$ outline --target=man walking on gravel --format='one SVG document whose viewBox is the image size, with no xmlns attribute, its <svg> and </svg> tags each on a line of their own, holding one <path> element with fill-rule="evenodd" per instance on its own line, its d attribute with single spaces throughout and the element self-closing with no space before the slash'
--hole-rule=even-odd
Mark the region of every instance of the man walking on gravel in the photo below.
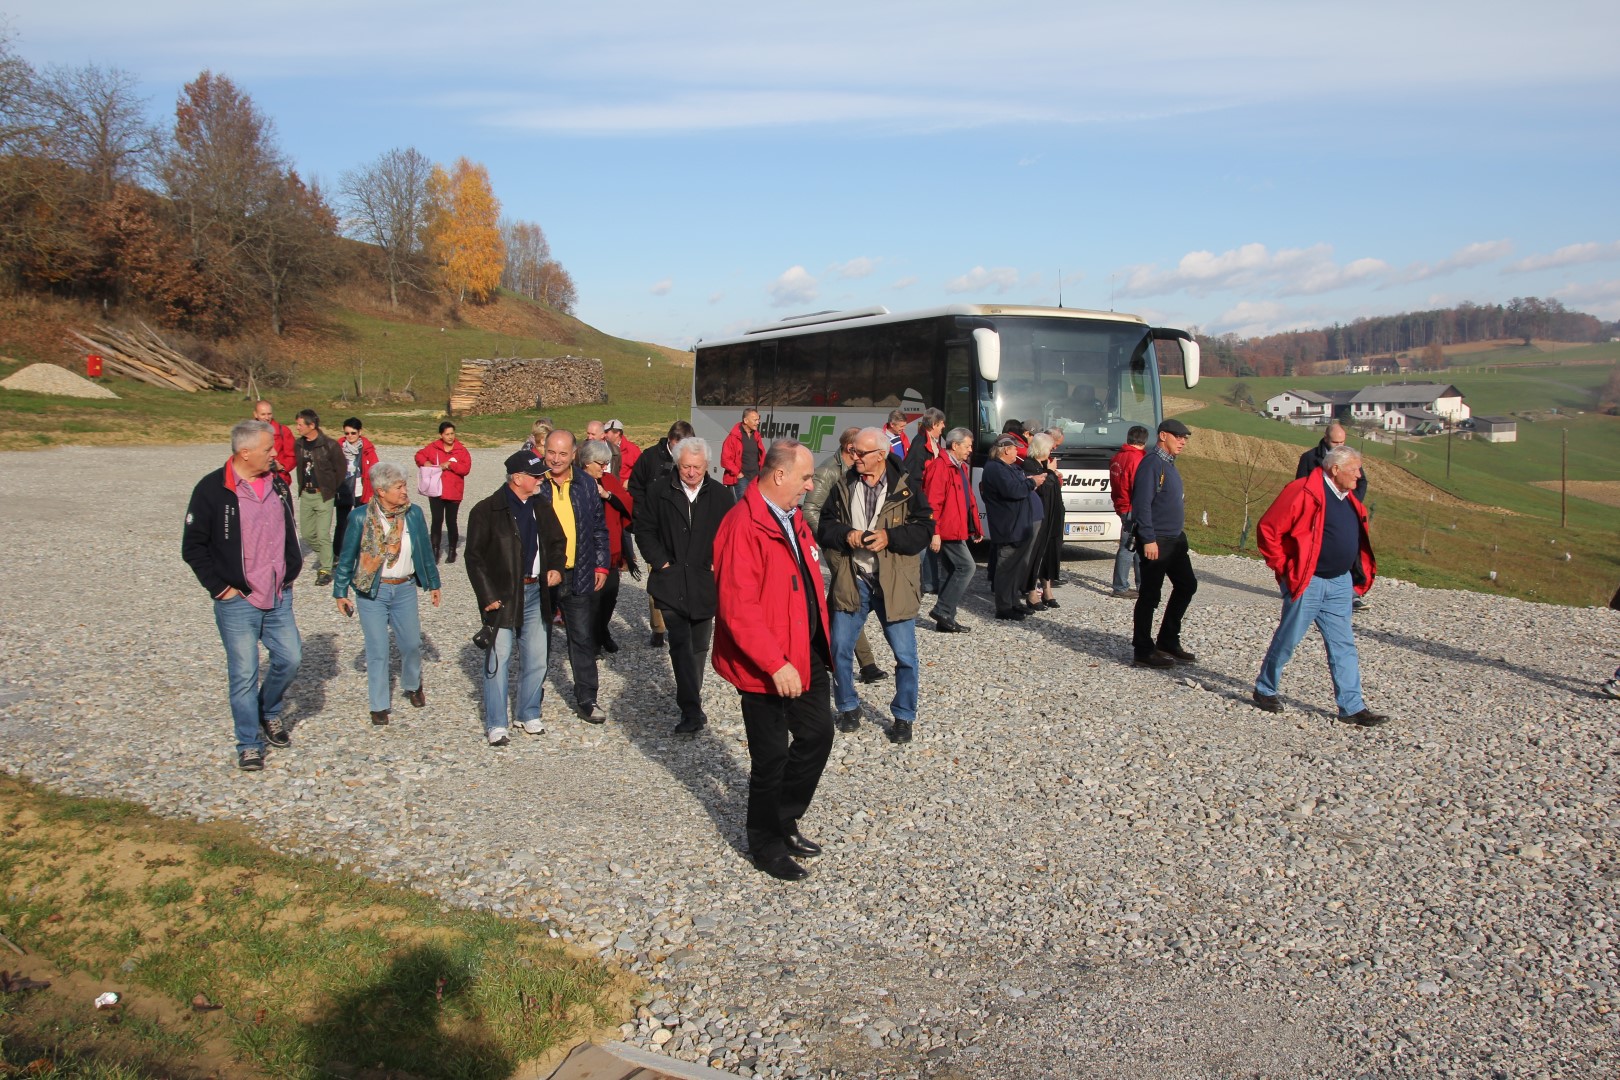
<svg viewBox="0 0 1620 1080">
<path fill-rule="evenodd" d="M 760 416 L 757 408 L 744 409 L 741 419 L 728 434 L 722 444 L 721 459 L 723 482 L 736 500 L 740 500 L 747 487 L 759 474 L 762 460 L 766 451 L 759 429 Z"/>
<path fill-rule="evenodd" d="M 1157 448 L 1143 456 L 1133 483 L 1131 500 L 1142 559 L 1140 593 L 1133 612 L 1133 667 L 1165 668 L 1195 661 L 1195 655 L 1181 647 L 1182 619 L 1198 586 L 1185 533 L 1184 492 L 1175 459 L 1185 448 L 1191 431 L 1180 421 L 1170 417 L 1159 424 Z M 1173 585 L 1156 639 L 1151 628 L 1166 577 Z"/>
<path fill-rule="evenodd" d="M 643 500 L 652 484 L 662 481 L 674 472 L 673 449 L 683 440 L 694 436 L 694 430 L 689 422 L 677 420 L 669 428 L 666 439 L 653 445 L 644 453 L 638 451 L 636 463 L 631 469 L 626 488 L 635 504 Z M 665 643 L 666 626 L 653 598 L 648 596 L 650 634 L 648 648 L 662 648 Z"/>
<path fill-rule="evenodd" d="M 1282 670 L 1313 622 L 1322 634 L 1341 721 L 1367 727 L 1384 724 L 1389 718 L 1368 708 L 1362 696 L 1358 657 L 1352 629 L 1352 597 L 1365 593 L 1375 578 L 1375 565 L 1368 532 L 1366 510 L 1353 492 L 1361 475 L 1361 452 L 1341 444 L 1326 452 L 1322 467 L 1287 485 L 1259 521 L 1256 541 L 1263 559 L 1276 575 L 1284 597 L 1281 619 L 1266 654 L 1253 691 L 1254 704 L 1272 714 L 1283 711 L 1277 694 Z"/>
<path fill-rule="evenodd" d="M 1337 420 L 1327 426 L 1320 444 L 1302 453 L 1296 469 L 1296 479 L 1304 479 L 1323 466 L 1325 455 L 1333 449 L 1346 444 L 1346 430 Z M 1364 469 L 1355 486 L 1354 494 L 1359 502 L 1365 506 L 1368 481 Z M 1352 605 L 1353 610 L 1360 610 L 1363 606 L 1363 597 L 1359 594 L 1354 597 Z"/>
<path fill-rule="evenodd" d="M 269 425 L 274 434 L 274 448 L 273 471 L 278 472 L 286 479 L 291 476 L 296 466 L 295 436 L 292 430 L 274 420 L 272 403 L 267 400 L 259 400 L 255 405 L 254 418 Z"/>
<path fill-rule="evenodd" d="M 303 409 L 296 416 L 296 479 L 301 538 L 309 546 L 318 566 L 315 580 L 319 587 L 332 582 L 335 499 L 347 469 L 347 460 L 338 442 L 320 430 L 318 414 L 310 409 Z"/>
<path fill-rule="evenodd" d="M 751 856 L 758 870 L 784 881 L 801 880 L 810 872 L 793 858 L 818 856 L 822 848 L 800 832 L 799 821 L 809 808 L 829 755 L 834 737 L 828 698 L 831 656 L 820 566 L 821 552 L 796 505 L 813 484 L 814 464 L 810 451 L 793 440 L 780 440 L 766 453 L 758 482 L 746 488 L 741 503 L 724 518 L 716 538 L 714 556 L 717 598 L 713 667 L 739 690 L 751 764 L 746 825 Z"/>
<path fill-rule="evenodd" d="M 598 703 L 598 674 L 594 628 L 596 607 L 610 572 L 611 552 L 604 511 L 595 481 L 575 462 L 576 440 L 571 431 L 557 428 L 545 440 L 545 460 L 548 470 L 536 496 L 551 507 L 567 541 L 562 581 L 552 596 L 562 613 L 577 710 L 588 723 L 601 724 L 608 718 Z"/>
<path fill-rule="evenodd" d="M 506 484 L 473 507 L 469 514 L 464 560 L 486 632 L 494 631 L 482 668 L 482 697 L 486 740 L 492 746 L 508 746 L 508 681 L 514 639 L 520 648 L 517 722 L 527 734 L 544 734 L 541 713 L 548 656 L 549 588 L 561 583 L 567 541 L 550 506 L 535 495 L 548 470 L 543 459 L 528 451 L 518 451 L 505 460 Z"/>
<path fill-rule="evenodd" d="M 267 744 L 278 748 L 290 746 L 290 738 L 280 719 L 286 692 L 301 665 L 301 641 L 294 617 L 291 585 L 301 571 L 302 557 L 294 523 L 291 493 L 283 479 L 273 472 L 275 435 L 269 423 L 249 419 L 232 426 L 231 456 L 222 468 L 206 475 L 195 487 L 187 509 L 181 555 L 213 599 L 214 615 L 226 654 L 229 692 L 240 769 L 262 771 Z M 259 679 L 259 649 L 262 642 L 271 661 L 261 687 Z"/>
<path fill-rule="evenodd" d="M 803 500 L 802 513 L 813 534 L 819 529 L 821 511 L 832 488 L 854 464 L 853 444 L 861 429 L 853 426 L 842 432 L 837 450 L 815 471 L 812 490 Z M 863 625 L 856 639 L 855 652 L 859 680 L 864 683 L 876 683 L 888 677 L 888 672 L 878 666 Z"/>
</svg>

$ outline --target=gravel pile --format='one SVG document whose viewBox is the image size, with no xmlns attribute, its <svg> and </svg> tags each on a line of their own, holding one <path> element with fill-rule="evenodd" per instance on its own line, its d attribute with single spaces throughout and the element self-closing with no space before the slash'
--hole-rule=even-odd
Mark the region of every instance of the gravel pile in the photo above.
<svg viewBox="0 0 1620 1080">
<path fill-rule="evenodd" d="M 616 631 L 623 650 L 602 664 L 606 727 L 587 727 L 548 689 L 548 733 L 493 751 L 479 737 L 474 603 L 460 566 L 448 567 L 444 608 L 425 607 L 427 710 L 399 709 L 390 728 L 368 725 L 360 630 L 310 583 L 296 589 L 306 660 L 289 707 L 295 742 L 257 776 L 234 769 L 222 657 L 207 601 L 177 554 L 189 487 L 226 456 L 222 446 L 1 454 L 0 766 L 67 791 L 131 798 L 175 817 L 243 819 L 268 840 L 471 906 L 546 921 L 557 935 L 643 976 L 651 988 L 622 1037 L 673 1056 L 758 1076 L 1611 1076 L 1619 1064 L 1620 703 L 1600 696 L 1620 635 L 1613 615 L 1380 581 L 1357 624 L 1369 704 L 1398 718 L 1374 731 L 1336 724 L 1321 647 L 1309 639 L 1285 675 L 1283 716 L 1260 714 L 1246 700 L 1277 611 L 1265 568 L 1240 558 L 1194 560 L 1203 581 L 1184 638 L 1200 662 L 1170 674 L 1127 667 L 1129 604 L 1105 596 L 1109 560 L 1070 561 L 1060 609 L 1018 626 L 994 623 L 981 581 L 963 610 L 971 635 L 918 634 L 924 671 L 916 743 L 896 749 L 873 724 L 839 739 L 805 832 L 827 846 L 808 882 L 788 886 L 751 871 L 742 854 L 747 756 L 735 693 L 708 673 L 709 732 L 690 742 L 666 735 L 676 718 L 667 658 L 646 647 L 644 595 L 627 579 Z M 468 491 L 481 495 L 499 484 L 497 453 L 480 453 Z M 869 714 L 886 717 L 889 682 L 862 688 Z"/>
<path fill-rule="evenodd" d="M 7 389 L 80 398 L 115 399 L 119 396 L 109 389 L 54 364 L 36 363 L 19 370 L 0 382 L 0 386 Z"/>
</svg>

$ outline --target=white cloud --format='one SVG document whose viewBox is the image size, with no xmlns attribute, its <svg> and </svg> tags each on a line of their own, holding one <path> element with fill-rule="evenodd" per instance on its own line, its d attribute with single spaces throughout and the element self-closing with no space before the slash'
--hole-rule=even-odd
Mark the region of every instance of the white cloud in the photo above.
<svg viewBox="0 0 1620 1080">
<path fill-rule="evenodd" d="M 878 258 L 863 257 L 855 258 L 841 264 L 834 264 L 827 269 L 837 278 L 850 279 L 864 278 L 872 274 L 882 260 Z"/>
<path fill-rule="evenodd" d="M 896 280 L 889 288 L 896 290 L 902 290 L 917 284 L 919 278 L 913 275 L 908 275 Z"/>
<path fill-rule="evenodd" d="M 1503 273 L 1535 271 L 1596 262 L 1620 260 L 1620 241 L 1606 243 L 1590 242 L 1568 245 L 1548 254 L 1532 255 L 1510 264 L 1503 269 Z"/>
<path fill-rule="evenodd" d="M 1183 291 L 1199 297 L 1228 290 L 1273 291 L 1278 295 L 1313 295 L 1362 283 L 1389 271 L 1388 264 L 1376 258 L 1360 258 L 1342 266 L 1334 262 L 1332 245 L 1320 243 L 1307 248 L 1281 249 L 1273 252 L 1262 243 L 1252 243 L 1217 254 L 1205 250 L 1186 253 L 1173 269 L 1161 270 L 1155 264 L 1130 268 L 1117 294 L 1121 297 L 1147 297 Z"/>
<path fill-rule="evenodd" d="M 812 302 L 819 296 L 819 284 L 816 278 L 810 275 L 802 265 L 795 265 L 784 272 L 768 286 L 772 306 L 781 307 Z"/>
<path fill-rule="evenodd" d="M 660 296 L 668 295 L 672 291 L 674 287 L 672 279 L 666 277 L 653 285 L 650 290 L 653 295 Z"/>
<path fill-rule="evenodd" d="M 993 291 L 1002 295 L 1019 284 L 1019 275 L 1016 269 L 1005 267 L 1000 267 L 988 270 L 981 266 L 977 266 L 967 273 L 947 281 L 944 287 L 947 292 L 954 293 Z"/>
<path fill-rule="evenodd" d="M 709 296 L 708 303 L 712 305 L 719 303 L 724 299 L 724 295 L 723 291 L 716 291 Z"/>
<path fill-rule="evenodd" d="M 1018 168 L 1027 168 L 1036 164 L 1043 158 L 1044 154 L 1035 154 L 1022 157 L 1017 161 Z"/>
<path fill-rule="evenodd" d="M 1258 336 L 1272 332 L 1272 328 L 1285 314 L 1287 309 L 1281 304 L 1274 301 L 1242 301 L 1225 311 L 1216 321 L 1215 325 L 1221 328 L 1222 333 L 1230 332 L 1242 337 Z"/>
<path fill-rule="evenodd" d="M 1620 319 L 1620 279 L 1579 283 L 1570 283 L 1550 293 L 1570 308 L 1583 311 L 1608 320 Z"/>
<path fill-rule="evenodd" d="M 1503 258 L 1511 254 L 1513 249 L 1512 241 L 1504 240 L 1471 243 L 1436 263 L 1412 263 L 1379 287 L 1386 288 L 1392 285 L 1421 281 L 1450 274 L 1459 270 L 1471 268 Z"/>
</svg>

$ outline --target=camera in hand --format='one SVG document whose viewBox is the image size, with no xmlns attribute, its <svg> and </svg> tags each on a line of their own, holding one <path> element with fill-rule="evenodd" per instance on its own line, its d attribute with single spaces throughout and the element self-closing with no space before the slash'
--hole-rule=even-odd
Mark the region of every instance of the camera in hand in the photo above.
<svg viewBox="0 0 1620 1080">
<path fill-rule="evenodd" d="M 496 626 L 486 622 L 480 628 L 471 641 L 478 649 L 486 651 L 493 647 L 498 630 Z"/>
</svg>

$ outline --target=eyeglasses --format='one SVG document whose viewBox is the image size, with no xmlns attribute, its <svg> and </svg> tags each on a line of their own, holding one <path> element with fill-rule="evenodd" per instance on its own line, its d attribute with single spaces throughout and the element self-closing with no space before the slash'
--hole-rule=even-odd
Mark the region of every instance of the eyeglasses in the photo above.
<svg viewBox="0 0 1620 1080">
<path fill-rule="evenodd" d="M 864 459 L 874 454 L 878 454 L 889 453 L 889 451 L 879 448 L 875 448 L 867 451 L 853 450 L 852 452 L 857 459 Z"/>
</svg>

